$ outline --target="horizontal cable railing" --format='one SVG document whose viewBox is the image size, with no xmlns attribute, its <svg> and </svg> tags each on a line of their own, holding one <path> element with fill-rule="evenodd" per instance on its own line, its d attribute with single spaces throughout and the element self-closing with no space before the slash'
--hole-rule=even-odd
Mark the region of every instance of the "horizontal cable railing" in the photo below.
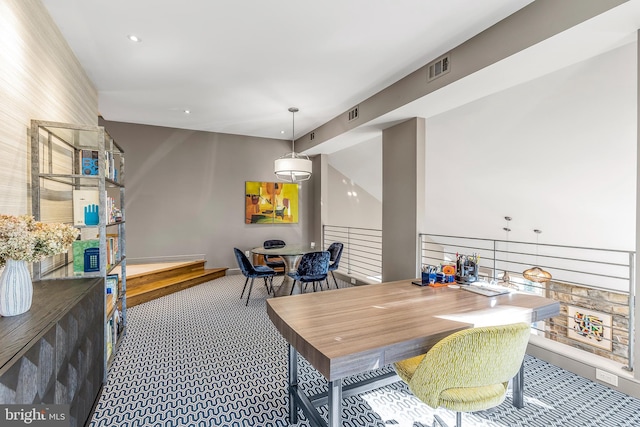
<svg viewBox="0 0 640 427">
<path fill-rule="evenodd" d="M 338 270 L 353 276 L 357 276 L 366 281 L 373 282 L 380 282 L 382 275 L 382 230 L 340 226 L 326 225 L 323 228 L 323 240 L 325 249 L 333 242 L 342 242 L 344 246 Z"/>
<path fill-rule="evenodd" d="M 633 301 L 635 285 L 635 252 L 628 251 L 509 241 L 431 234 L 419 234 L 420 261 L 423 266 L 428 265 L 439 266 L 445 264 L 455 265 L 458 255 L 478 255 L 479 280 L 495 281 L 504 286 L 554 299 L 560 302 L 560 315 L 535 325 L 538 335 L 622 363 L 629 370 L 633 370 Z M 536 266 L 550 273 L 552 279 L 540 283 L 528 280 L 523 275 L 524 271 Z"/>
</svg>

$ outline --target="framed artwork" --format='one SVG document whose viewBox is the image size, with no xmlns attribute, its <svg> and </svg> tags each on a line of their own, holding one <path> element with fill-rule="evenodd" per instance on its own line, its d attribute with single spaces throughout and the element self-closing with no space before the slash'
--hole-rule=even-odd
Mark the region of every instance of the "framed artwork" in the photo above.
<svg viewBox="0 0 640 427">
<path fill-rule="evenodd" d="M 572 339 L 589 344 L 593 346 L 611 351 L 612 349 L 612 319 L 611 315 L 575 306 L 567 306 L 568 321 L 567 336 Z"/>
<path fill-rule="evenodd" d="M 245 184 L 245 224 L 283 223 L 287 224 L 298 223 L 298 184 L 291 183 L 247 181 Z"/>
</svg>

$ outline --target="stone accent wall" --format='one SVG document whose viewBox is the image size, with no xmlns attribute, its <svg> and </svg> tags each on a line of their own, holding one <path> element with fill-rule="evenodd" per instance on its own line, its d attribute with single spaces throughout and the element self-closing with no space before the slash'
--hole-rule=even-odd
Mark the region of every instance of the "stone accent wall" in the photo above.
<svg viewBox="0 0 640 427">
<path fill-rule="evenodd" d="M 560 302 L 560 315 L 553 318 L 548 321 L 549 328 L 547 334 L 548 338 L 612 360 L 626 365 L 628 361 L 629 327 L 629 298 L 627 294 L 611 291 L 597 290 L 581 286 L 552 281 L 547 284 L 546 296 Z M 567 333 L 569 322 L 567 311 L 567 306 L 574 306 L 609 314 L 612 318 L 612 352 L 567 337 Z"/>
</svg>

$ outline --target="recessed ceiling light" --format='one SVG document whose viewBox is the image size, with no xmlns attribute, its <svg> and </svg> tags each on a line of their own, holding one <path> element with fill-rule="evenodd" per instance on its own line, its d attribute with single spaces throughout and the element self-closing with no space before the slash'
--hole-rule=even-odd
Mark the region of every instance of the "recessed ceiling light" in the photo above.
<svg viewBox="0 0 640 427">
<path fill-rule="evenodd" d="M 282 129 L 280 133 L 283 134 L 286 132 L 283 130 Z"/>
<path fill-rule="evenodd" d="M 185 114 L 189 114 L 192 112 L 190 110 L 186 109 L 184 111 Z"/>
<path fill-rule="evenodd" d="M 134 35 L 127 35 L 128 39 L 133 42 L 141 42 L 142 40 L 138 37 Z"/>
</svg>

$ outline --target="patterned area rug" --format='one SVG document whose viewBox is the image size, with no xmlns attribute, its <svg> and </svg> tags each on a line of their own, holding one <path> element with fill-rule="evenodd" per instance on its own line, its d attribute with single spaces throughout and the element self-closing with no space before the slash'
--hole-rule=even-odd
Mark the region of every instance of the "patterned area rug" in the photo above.
<svg viewBox="0 0 640 427">
<path fill-rule="evenodd" d="M 287 426 L 288 397 L 286 392 L 287 346 L 266 315 L 265 307 L 266 289 L 257 279 L 247 308 L 239 298 L 244 282 L 244 276 L 227 276 L 135 307 L 128 309 L 128 332 L 116 357 L 91 423 L 90 427 L 137 426 Z M 463 426 L 502 427 L 524 426 L 539 427 L 587 427 L 640 426 L 640 401 L 531 357 L 525 359 L 525 408 L 518 410 L 511 405 L 509 395 L 503 404 L 493 410 L 463 415 Z M 343 400 L 343 426 L 386 426 L 413 427 L 432 426 L 433 411 L 414 397 L 401 381 L 386 387 Z M 326 389 L 326 381 L 301 357 L 299 378 L 305 391 L 316 393 Z M 436 413 L 451 426 L 455 425 L 455 414 L 440 408 Z M 302 415 L 297 426 L 309 426 Z M 375 373 L 392 371 L 389 366 Z M 326 419 L 326 406 L 320 411 Z"/>
</svg>

